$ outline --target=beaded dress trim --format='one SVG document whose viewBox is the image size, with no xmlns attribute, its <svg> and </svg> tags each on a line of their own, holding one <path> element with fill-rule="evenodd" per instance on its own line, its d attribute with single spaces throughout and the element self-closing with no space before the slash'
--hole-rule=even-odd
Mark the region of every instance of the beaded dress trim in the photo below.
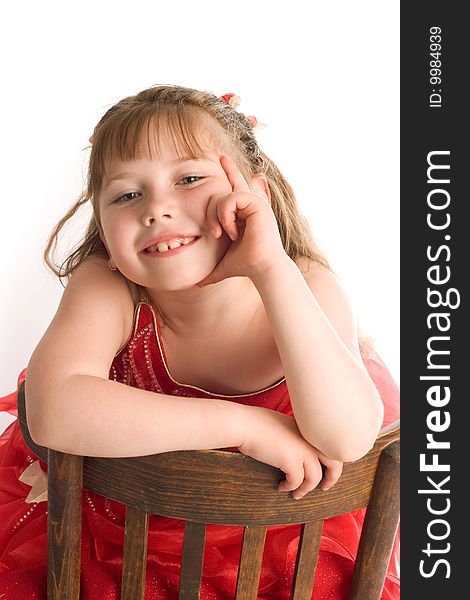
<svg viewBox="0 0 470 600">
<path fill-rule="evenodd" d="M 116 356 L 122 355 L 122 360 L 125 372 L 124 379 L 128 380 L 131 370 L 137 386 L 143 389 L 148 388 L 144 383 L 137 367 L 133 362 L 133 351 L 136 345 L 142 338 L 146 366 L 148 370 L 153 390 L 162 393 L 162 389 L 153 370 L 151 355 L 149 344 L 150 339 L 153 335 L 158 347 L 161 363 L 169 380 L 176 386 L 185 390 L 194 390 L 202 393 L 208 396 L 219 398 L 246 398 L 262 394 L 279 386 L 285 382 L 285 378 L 282 378 L 271 385 L 253 392 L 240 394 L 227 394 L 215 393 L 200 387 L 188 384 L 182 383 L 173 378 L 169 370 L 161 337 L 161 332 L 155 308 L 149 301 L 141 301 L 136 305 L 134 319 L 134 326 L 132 335 L 126 344 Z M 141 313 L 144 306 L 150 310 L 152 318 L 152 326 L 148 323 L 142 326 L 140 322 Z M 117 374 L 113 365 L 110 374 L 112 379 L 117 380 Z"/>
</svg>

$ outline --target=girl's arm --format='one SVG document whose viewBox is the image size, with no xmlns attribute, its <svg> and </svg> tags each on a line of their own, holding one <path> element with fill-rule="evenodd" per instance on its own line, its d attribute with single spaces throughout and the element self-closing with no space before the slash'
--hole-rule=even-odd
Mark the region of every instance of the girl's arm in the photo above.
<svg viewBox="0 0 470 600">
<path fill-rule="evenodd" d="M 353 461 L 365 454 L 372 446 L 383 420 L 383 406 L 378 393 L 363 364 L 358 345 L 355 320 L 347 298 L 336 276 L 323 266 L 311 263 L 304 277 L 295 263 L 286 255 L 278 263 L 253 275 L 252 279 L 262 298 L 275 339 L 282 363 L 297 424 L 304 438 L 331 458 L 344 461 Z"/>
<path fill-rule="evenodd" d="M 287 382 L 292 405 L 299 430 L 306 440 L 330 458 L 342 461 L 353 461 L 365 454 L 373 444 L 382 422 L 383 408 L 379 395 L 362 362 L 358 347 L 355 324 L 349 304 L 335 276 L 325 268 L 313 264 L 306 281 L 296 265 L 284 251 L 275 218 L 270 205 L 269 189 L 263 176 L 253 176 L 249 187 L 233 160 L 223 155 L 220 160 L 233 192 L 213 196 L 208 206 L 208 221 L 215 237 L 220 237 L 224 229 L 233 242 L 214 271 L 198 285 L 206 285 L 234 276 L 249 276 L 254 283 L 263 301 Z"/>
<path fill-rule="evenodd" d="M 27 370 L 26 389 L 28 423 L 32 437 L 36 443 L 66 452 L 94 456 L 127 456 L 151 454 L 176 449 L 195 449 L 240 446 L 244 440 L 244 407 L 235 403 L 215 399 L 183 398 L 153 393 L 108 380 L 109 369 L 115 354 L 125 343 L 132 327 L 133 301 L 126 282 L 120 274 L 111 272 L 103 260 L 90 259 L 79 267 L 68 284 L 56 315 L 32 356 Z"/>
</svg>

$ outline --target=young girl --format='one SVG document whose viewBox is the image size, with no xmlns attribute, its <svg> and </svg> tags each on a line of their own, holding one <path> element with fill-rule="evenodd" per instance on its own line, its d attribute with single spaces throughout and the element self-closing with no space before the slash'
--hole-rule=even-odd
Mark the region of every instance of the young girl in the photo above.
<svg viewBox="0 0 470 600">
<path fill-rule="evenodd" d="M 70 278 L 56 315 L 33 354 L 26 375 L 27 412 L 31 435 L 38 444 L 81 455 L 109 457 L 137 456 L 174 450 L 231 447 L 286 472 L 278 491 L 299 498 L 319 485 L 325 491 L 339 479 L 344 461 L 355 461 L 370 449 L 380 428 L 398 417 L 398 391 L 386 368 L 371 350 L 361 353 L 352 312 L 340 283 L 312 241 L 308 227 L 299 213 L 292 189 L 273 162 L 259 147 L 252 128 L 255 121 L 236 110 L 237 98 L 232 93 L 222 97 L 176 86 L 159 86 L 120 101 L 105 114 L 93 132 L 87 190 L 57 226 L 45 254 L 56 274 Z M 45 598 L 46 526 L 46 466 L 26 448 L 16 422 L 0 438 L 0 591 L 2 600 Z M 120 504 L 83 490 L 82 598 L 118 598 L 125 512 Z M 347 596 L 364 510 L 327 520 L 324 528 L 313 598 L 343 599 Z M 176 598 L 183 529 L 181 521 L 153 516 L 150 525 L 146 599 Z M 207 531 L 202 597 L 229 598 L 233 596 L 242 529 L 212 526 Z M 300 528 L 290 526 L 269 529 L 259 589 L 260 598 L 288 598 Z M 50 253 L 64 224 L 89 200 L 94 212 L 84 240 L 58 270 L 50 261 Z M 392 559 L 382 598 L 399 598 L 398 580 Z M 3 407 L 14 412 L 16 393 L 3 400 Z"/>
</svg>

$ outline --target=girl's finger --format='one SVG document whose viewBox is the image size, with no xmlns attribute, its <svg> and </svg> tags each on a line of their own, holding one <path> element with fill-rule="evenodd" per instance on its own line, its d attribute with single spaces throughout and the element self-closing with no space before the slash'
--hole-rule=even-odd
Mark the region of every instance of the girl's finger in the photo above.
<svg viewBox="0 0 470 600">
<path fill-rule="evenodd" d="M 296 490 L 302 483 L 304 479 L 304 472 L 303 465 L 301 465 L 295 469 L 287 469 L 286 474 L 286 478 L 278 485 L 278 490 L 284 492 Z"/>
<path fill-rule="evenodd" d="M 300 486 L 293 491 L 293 495 L 294 499 L 299 499 L 317 487 L 322 477 L 322 473 L 321 466 L 319 461 L 306 461 L 304 464 L 304 480 Z"/>
<path fill-rule="evenodd" d="M 237 223 L 237 209 L 236 200 L 233 195 L 229 195 L 217 204 L 217 216 L 218 220 L 232 241 L 234 241 L 238 238 L 239 234 Z"/>
<path fill-rule="evenodd" d="M 249 192 L 250 190 L 248 185 L 246 181 L 233 160 L 226 155 L 220 156 L 220 163 L 226 174 L 233 191 Z"/>
<path fill-rule="evenodd" d="M 217 206 L 221 196 L 214 195 L 210 198 L 208 205 L 206 219 L 207 217 L 207 225 L 210 232 L 213 238 L 217 239 L 223 234 L 223 229 L 219 221 L 218 214 L 218 210 Z"/>
<path fill-rule="evenodd" d="M 321 489 L 325 491 L 329 489 L 336 484 L 342 473 L 343 467 L 343 463 L 339 461 L 332 461 L 325 465 L 326 469 L 322 480 L 320 485 Z"/>
</svg>

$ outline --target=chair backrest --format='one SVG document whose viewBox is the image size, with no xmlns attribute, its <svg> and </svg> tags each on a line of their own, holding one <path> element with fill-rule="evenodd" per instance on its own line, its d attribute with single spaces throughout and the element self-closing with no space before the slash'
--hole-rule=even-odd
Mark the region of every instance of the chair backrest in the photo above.
<svg viewBox="0 0 470 600">
<path fill-rule="evenodd" d="M 284 476 L 280 470 L 236 452 L 219 450 L 171 452 L 149 456 L 119 459 L 82 457 L 66 454 L 39 446 L 32 441 L 27 424 L 23 383 L 18 395 L 18 415 L 26 445 L 48 464 L 48 600 L 78 600 L 80 593 L 80 554 L 82 486 L 126 505 L 126 517 L 121 600 L 144 600 L 148 527 L 149 513 L 186 520 L 180 579 L 180 599 L 193 600 L 199 599 L 206 524 L 241 525 L 245 527 L 240 558 L 235 600 L 256 600 L 267 525 L 302 523 L 302 527 L 290 600 L 310 600 L 324 519 L 368 506 L 355 566 L 349 600 L 379 600 L 399 520 L 399 421 L 382 429 L 369 453 L 356 462 L 345 464 L 340 480 L 329 491 L 314 490 L 299 500 L 278 492 L 277 487 Z"/>
</svg>

